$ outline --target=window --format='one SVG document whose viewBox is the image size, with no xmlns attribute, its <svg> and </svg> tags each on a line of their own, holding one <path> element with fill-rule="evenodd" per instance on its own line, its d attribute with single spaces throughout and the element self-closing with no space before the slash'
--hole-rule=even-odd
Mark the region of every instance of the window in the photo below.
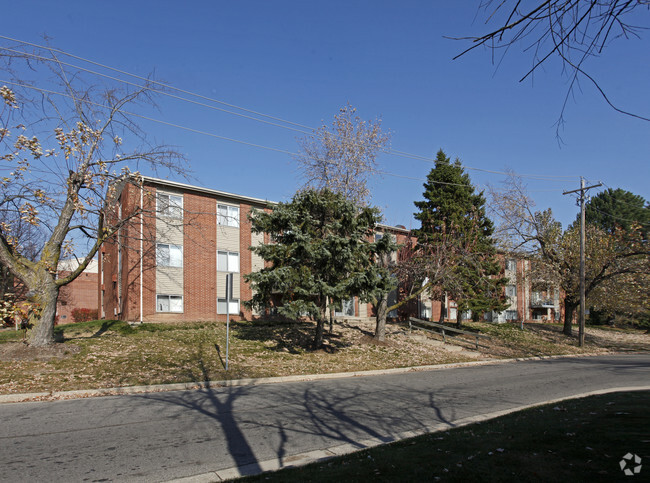
<svg viewBox="0 0 650 483">
<path fill-rule="evenodd" d="M 516 260 L 512 259 L 508 259 L 506 262 L 506 270 L 511 271 L 516 271 Z"/>
<path fill-rule="evenodd" d="M 507 285 L 505 288 L 505 293 L 507 297 L 515 297 L 516 295 L 516 286 L 514 285 Z"/>
<path fill-rule="evenodd" d="M 382 239 L 384 235 L 383 233 L 375 233 L 374 238 L 375 242 L 376 242 Z M 397 238 L 396 235 L 392 234 L 389 234 L 392 242 L 395 243 L 397 242 Z"/>
<path fill-rule="evenodd" d="M 163 244 L 157 244 L 156 254 L 157 266 L 174 267 L 183 267 L 183 255 L 182 246 Z"/>
<path fill-rule="evenodd" d="M 227 314 L 227 304 L 225 298 L 217 298 L 217 314 Z M 229 314 L 239 314 L 239 299 L 231 299 L 230 301 Z"/>
<path fill-rule="evenodd" d="M 239 227 L 239 208 L 235 206 L 217 204 L 217 221 L 218 225 L 234 227 Z"/>
<path fill-rule="evenodd" d="M 183 200 L 182 196 L 177 195 L 173 195 L 158 193 L 157 198 L 157 209 L 160 215 L 172 218 L 181 219 L 182 215 Z"/>
<path fill-rule="evenodd" d="M 156 311 L 159 312 L 177 312 L 175 313 L 183 312 L 183 297 L 179 295 L 157 295 Z"/>
<path fill-rule="evenodd" d="M 217 251 L 217 270 L 224 272 L 239 272 L 239 253 L 237 252 Z"/>
<path fill-rule="evenodd" d="M 508 320 L 516 320 L 517 318 L 517 311 L 515 310 L 506 310 L 505 313 L 505 319 Z"/>
</svg>

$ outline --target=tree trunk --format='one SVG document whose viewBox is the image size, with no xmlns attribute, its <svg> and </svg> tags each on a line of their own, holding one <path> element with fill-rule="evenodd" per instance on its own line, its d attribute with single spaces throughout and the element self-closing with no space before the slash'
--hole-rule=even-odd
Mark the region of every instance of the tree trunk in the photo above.
<svg viewBox="0 0 650 483">
<path fill-rule="evenodd" d="M 445 318 L 446 314 L 446 302 L 445 304 L 446 299 L 446 295 L 444 292 L 441 297 L 441 306 L 439 323 L 441 324 L 444 323 Z"/>
<path fill-rule="evenodd" d="M 573 303 L 569 302 L 565 298 L 564 304 L 565 308 L 564 315 L 564 324 L 563 333 L 568 336 L 572 336 L 572 323 L 573 315 L 578 304 Z"/>
<path fill-rule="evenodd" d="M 322 302 L 320 309 L 320 313 L 318 318 L 316 322 L 316 331 L 313 345 L 313 349 L 316 350 L 321 348 L 323 344 L 324 329 L 327 318 L 327 307 L 326 302 Z"/>
<path fill-rule="evenodd" d="M 461 329 L 462 327 L 462 312 L 460 308 L 457 303 L 457 306 L 456 311 L 457 309 L 456 318 L 456 327 L 457 329 Z"/>
<path fill-rule="evenodd" d="M 30 316 L 29 322 L 32 327 L 29 336 L 29 344 L 34 347 L 44 347 L 54 343 L 54 325 L 56 313 L 56 308 L 59 291 L 59 287 L 52 283 L 48 283 L 36 290 L 34 295 L 29 300 L 38 308 Z"/>
<path fill-rule="evenodd" d="M 385 337 L 386 323 L 387 313 L 387 309 L 388 293 L 383 293 L 380 298 L 377 306 L 376 325 L 374 339 L 380 341 L 384 341 Z"/>
<path fill-rule="evenodd" d="M 333 299 L 330 299 L 329 312 L 329 334 L 331 335 L 333 332 L 333 323 L 335 308 Z"/>
</svg>

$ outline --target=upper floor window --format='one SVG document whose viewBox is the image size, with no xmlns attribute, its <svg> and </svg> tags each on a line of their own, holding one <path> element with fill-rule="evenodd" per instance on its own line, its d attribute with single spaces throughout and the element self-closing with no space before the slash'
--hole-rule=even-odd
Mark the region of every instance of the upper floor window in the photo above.
<svg viewBox="0 0 650 483">
<path fill-rule="evenodd" d="M 239 207 L 229 205 L 225 205 L 217 204 L 217 221 L 218 225 L 234 227 L 239 227 Z"/>
<path fill-rule="evenodd" d="M 157 244 L 156 249 L 156 258 L 158 266 L 175 267 L 183 267 L 183 252 L 181 246 L 166 244 Z"/>
<path fill-rule="evenodd" d="M 239 253 L 237 252 L 217 251 L 217 270 L 225 272 L 239 272 Z"/>
<path fill-rule="evenodd" d="M 516 271 L 516 260 L 514 259 L 508 259 L 506 262 L 506 270 L 511 271 Z"/>
<path fill-rule="evenodd" d="M 182 218 L 183 200 L 182 196 L 178 195 L 173 195 L 161 193 L 158 193 L 157 198 L 157 210 L 160 215 L 172 218 L 180 219 Z"/>
<path fill-rule="evenodd" d="M 516 286 L 514 285 L 507 285 L 505 288 L 505 295 L 508 297 L 515 297 L 516 295 Z"/>
</svg>

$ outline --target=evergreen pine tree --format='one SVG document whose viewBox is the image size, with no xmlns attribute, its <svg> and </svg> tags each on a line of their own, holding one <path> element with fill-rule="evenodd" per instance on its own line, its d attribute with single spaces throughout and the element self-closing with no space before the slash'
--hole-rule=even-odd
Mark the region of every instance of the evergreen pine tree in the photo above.
<svg viewBox="0 0 650 483">
<path fill-rule="evenodd" d="M 609 189 L 596 195 L 585 205 L 585 219 L 587 223 L 594 225 L 610 233 L 615 233 L 618 227 L 622 228 L 625 232 L 630 233 L 637 224 L 640 228 L 644 239 L 648 240 L 648 233 L 650 229 L 650 206 L 643 197 L 622 189 Z"/>
<path fill-rule="evenodd" d="M 505 309 L 503 289 L 506 279 L 497 276 L 502 271 L 496 256 L 496 250 L 491 236 L 494 228 L 492 222 L 485 214 L 485 199 L 482 193 L 475 193 L 468 174 L 464 170 L 459 160 L 452 162 L 441 149 L 437 154 L 435 166 L 428 175 L 423 196 L 425 200 L 414 202 L 419 211 L 414 215 L 421 223 L 421 228 L 414 231 L 421 245 L 434 244 L 450 234 L 462 240 L 462 249 L 457 250 L 456 256 L 450 258 L 449 262 L 454 265 L 442 283 L 442 289 L 457 303 L 457 326 L 461 326 L 461 313 L 470 310 L 480 313 L 493 310 L 500 311 Z"/>
<path fill-rule="evenodd" d="M 317 322 L 313 348 L 322 347 L 324 327 L 327 320 L 327 305 L 329 300 L 345 300 L 357 295 L 362 301 L 372 300 L 379 294 L 390 289 L 390 278 L 387 270 L 374 263 L 377 257 L 395 248 L 388 236 L 374 242 L 374 229 L 380 218 L 377 208 L 358 208 L 342 195 L 325 189 L 299 192 L 290 203 L 280 203 L 270 212 L 253 212 L 251 219 L 253 232 L 270 234 L 270 243 L 252 247 L 252 251 L 268 262 L 265 268 L 247 275 L 246 279 L 251 285 L 254 295 L 248 305 L 263 311 L 273 305 L 280 314 L 290 318 L 297 318 L 307 313 Z"/>
</svg>

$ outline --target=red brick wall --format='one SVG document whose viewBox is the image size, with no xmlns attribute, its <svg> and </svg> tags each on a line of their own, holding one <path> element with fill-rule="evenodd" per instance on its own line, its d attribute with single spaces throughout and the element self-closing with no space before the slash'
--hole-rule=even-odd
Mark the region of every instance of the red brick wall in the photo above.
<svg viewBox="0 0 650 483">
<path fill-rule="evenodd" d="M 57 315 L 59 323 L 69 323 L 74 321 L 72 317 L 72 310 L 81 308 L 94 310 L 98 310 L 99 304 L 97 288 L 98 284 L 98 273 L 92 273 L 82 272 L 77 278 L 70 283 L 62 287 L 59 295 L 59 299 L 57 303 Z M 71 272 L 61 272 L 61 276 L 66 276 Z"/>
<path fill-rule="evenodd" d="M 240 277 L 241 282 L 240 287 L 240 311 L 242 316 L 249 321 L 252 317 L 252 312 L 243 305 L 243 301 L 250 301 L 252 297 L 252 291 L 250 285 L 244 281 L 244 276 L 252 272 L 252 254 L 250 250 L 252 243 L 251 228 L 251 224 L 248 216 L 251 210 L 251 205 L 242 203 L 240 205 Z"/>
<path fill-rule="evenodd" d="M 215 320 L 217 310 L 216 301 L 217 297 L 216 288 L 216 238 L 217 234 L 216 219 L 216 201 L 212 198 L 189 192 L 185 192 L 184 197 L 184 244 L 183 248 L 184 298 L 184 314 L 173 314 L 177 317 L 181 315 L 183 320 Z"/>
</svg>

